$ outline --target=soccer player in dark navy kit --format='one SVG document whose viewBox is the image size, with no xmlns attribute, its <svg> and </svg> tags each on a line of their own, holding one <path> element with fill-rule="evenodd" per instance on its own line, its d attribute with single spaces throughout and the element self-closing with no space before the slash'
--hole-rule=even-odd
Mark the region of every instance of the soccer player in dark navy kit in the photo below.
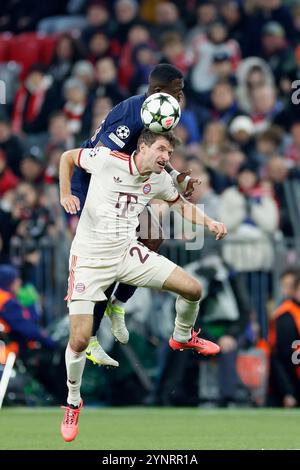
<svg viewBox="0 0 300 470">
<path fill-rule="evenodd" d="M 128 154 L 132 154 L 136 148 L 137 141 L 144 126 L 140 114 L 142 105 L 147 96 L 159 92 L 164 92 L 170 94 L 180 102 L 183 96 L 184 81 L 182 73 L 176 68 L 169 64 L 159 64 L 152 71 L 149 78 L 149 85 L 147 93 L 131 97 L 115 106 L 110 112 L 91 138 L 83 143 L 82 148 L 91 148 L 102 146 Z M 105 311 L 112 323 L 112 332 L 118 341 L 124 344 L 128 342 L 129 336 L 124 317 L 125 312 L 124 308 L 125 304 L 135 291 L 136 287 L 123 284 L 119 284 L 111 300 L 99 303 L 96 307 L 94 313 L 94 325 L 91 340 L 86 353 L 87 357 L 95 364 L 117 367 L 118 363 L 106 354 L 98 342 L 96 334 Z M 90 175 L 83 170 L 77 167 L 72 177 L 72 193 L 77 211 L 81 211 L 84 205 L 89 185 Z M 166 169 L 171 175 L 175 184 L 187 197 L 192 193 L 194 184 L 198 183 L 197 179 L 190 178 L 189 171 L 180 174 L 170 166 Z M 154 251 L 158 251 L 163 239 L 142 239 L 143 244 Z M 111 287 L 105 294 L 109 300 L 115 285 Z"/>
</svg>

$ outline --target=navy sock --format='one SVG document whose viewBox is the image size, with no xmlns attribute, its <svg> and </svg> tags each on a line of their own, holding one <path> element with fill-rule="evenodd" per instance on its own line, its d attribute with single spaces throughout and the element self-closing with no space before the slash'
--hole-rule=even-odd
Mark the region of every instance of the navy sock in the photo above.
<svg viewBox="0 0 300 470">
<path fill-rule="evenodd" d="M 122 302 L 125 303 L 132 297 L 137 288 L 138 287 L 126 284 L 124 284 L 120 283 L 118 286 L 116 291 L 115 294 L 114 294 L 117 299 Z"/>
<path fill-rule="evenodd" d="M 108 300 L 104 300 L 106 301 L 97 302 L 94 307 L 93 319 L 93 323 L 92 336 L 96 336 L 106 308 L 108 301 Z M 112 293 L 115 286 L 115 283 L 105 291 L 105 294 L 107 298 L 108 299 L 110 298 Z"/>
<path fill-rule="evenodd" d="M 92 336 L 96 336 L 102 319 L 104 315 L 105 310 L 108 302 L 107 300 L 104 301 L 95 303 L 93 318 L 93 323 Z"/>
</svg>

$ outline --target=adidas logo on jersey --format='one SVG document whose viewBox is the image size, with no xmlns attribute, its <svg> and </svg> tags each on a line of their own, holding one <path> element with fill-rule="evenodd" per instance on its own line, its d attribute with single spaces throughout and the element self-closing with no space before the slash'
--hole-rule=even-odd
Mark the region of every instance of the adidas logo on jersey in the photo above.
<svg viewBox="0 0 300 470">
<path fill-rule="evenodd" d="M 116 183 L 120 183 L 123 181 L 118 177 L 113 177 L 114 182 Z"/>
</svg>

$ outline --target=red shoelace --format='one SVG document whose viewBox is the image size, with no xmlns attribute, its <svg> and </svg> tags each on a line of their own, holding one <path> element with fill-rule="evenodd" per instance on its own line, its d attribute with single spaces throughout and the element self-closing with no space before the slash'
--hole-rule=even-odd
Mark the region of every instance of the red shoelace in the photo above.
<svg viewBox="0 0 300 470">
<path fill-rule="evenodd" d="M 195 330 L 192 330 L 192 337 L 191 342 L 195 343 L 196 345 L 198 344 L 205 345 L 205 340 L 202 340 L 204 339 L 198 337 L 199 333 L 200 335 L 201 328 L 198 328 L 200 329 L 196 332 Z"/>
<path fill-rule="evenodd" d="M 74 424 L 76 424 L 78 417 L 79 411 L 80 413 L 80 408 L 76 409 L 72 409 L 72 408 L 66 406 L 62 406 L 61 408 L 66 410 L 64 417 L 63 425 L 64 424 L 70 426 Z"/>
</svg>

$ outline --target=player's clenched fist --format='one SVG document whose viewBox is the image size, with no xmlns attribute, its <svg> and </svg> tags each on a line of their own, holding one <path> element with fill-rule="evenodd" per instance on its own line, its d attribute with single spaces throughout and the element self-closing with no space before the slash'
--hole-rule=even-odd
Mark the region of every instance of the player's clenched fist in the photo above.
<svg viewBox="0 0 300 470">
<path fill-rule="evenodd" d="M 219 222 L 212 220 L 212 221 L 207 224 L 209 225 L 207 225 L 210 232 L 216 235 L 216 240 L 219 240 L 224 238 L 227 234 L 227 229 L 224 223 Z"/>
<path fill-rule="evenodd" d="M 80 202 L 79 198 L 73 195 L 69 195 L 69 196 L 62 198 L 60 202 L 61 204 L 64 208 L 67 213 L 72 214 L 76 214 L 80 209 Z"/>
</svg>

